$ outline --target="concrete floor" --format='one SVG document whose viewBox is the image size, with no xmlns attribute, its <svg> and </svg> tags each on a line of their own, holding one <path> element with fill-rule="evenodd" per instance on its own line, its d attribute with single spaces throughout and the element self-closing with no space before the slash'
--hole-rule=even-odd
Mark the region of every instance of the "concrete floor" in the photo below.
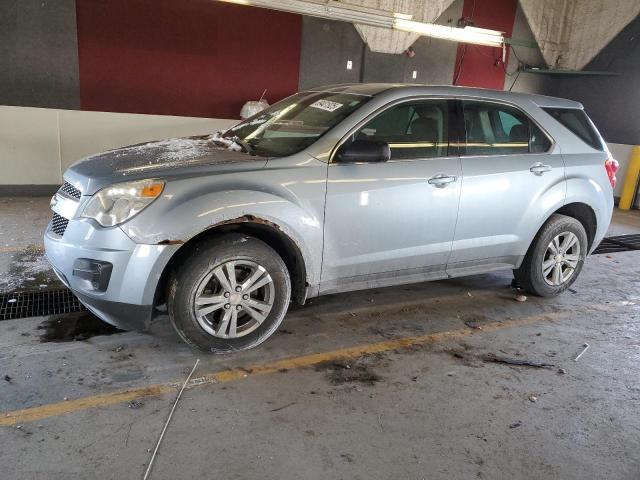
<svg viewBox="0 0 640 480">
<path fill-rule="evenodd" d="M 555 299 L 530 298 L 522 303 L 514 301 L 509 272 L 324 297 L 289 312 L 278 334 L 258 349 L 231 356 L 206 356 L 190 350 L 176 337 L 167 321 L 156 321 L 150 334 L 124 333 L 94 336 L 83 341 L 50 341 L 77 320 L 79 326 L 90 324 L 83 316 L 57 319 L 35 318 L 0 322 L 0 477 L 4 479 L 141 478 L 181 384 L 198 357 L 201 361 L 175 412 L 150 477 L 154 479 L 196 478 L 329 479 L 603 478 L 640 479 L 640 253 L 591 256 L 573 290 Z M 34 281 L 15 278 L 38 262 L 39 237 L 48 216 L 46 199 L 0 201 L 1 244 L 0 275 L 8 285 L 39 289 L 49 281 L 46 271 Z M 640 233 L 640 212 L 616 212 L 611 233 Z M 491 355 L 545 362 L 554 365 L 543 369 L 490 362 Z M 573 360 L 586 341 L 591 346 L 577 362 Z M 21 256 L 28 244 L 33 255 Z"/>
</svg>

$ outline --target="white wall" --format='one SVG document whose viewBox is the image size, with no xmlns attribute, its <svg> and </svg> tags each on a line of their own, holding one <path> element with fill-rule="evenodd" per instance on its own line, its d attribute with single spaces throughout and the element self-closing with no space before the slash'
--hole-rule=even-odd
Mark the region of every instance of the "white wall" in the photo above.
<svg viewBox="0 0 640 480">
<path fill-rule="evenodd" d="M 127 145 L 159 139 L 211 133 L 231 126 L 239 120 L 183 117 L 77 111 L 5 106 L 0 106 L 0 185 L 59 185 L 62 181 L 62 173 L 74 162 L 86 156 Z M 618 181 L 614 194 L 620 196 L 633 145 L 608 143 L 612 156 L 620 162 L 620 169 L 617 175 Z"/>
<path fill-rule="evenodd" d="M 62 173 L 74 162 L 88 155 L 123 146 L 158 139 L 211 133 L 231 126 L 239 120 L 217 119 L 76 111 L 6 106 L 0 106 L 0 185 L 59 185 L 62 181 Z"/>
</svg>

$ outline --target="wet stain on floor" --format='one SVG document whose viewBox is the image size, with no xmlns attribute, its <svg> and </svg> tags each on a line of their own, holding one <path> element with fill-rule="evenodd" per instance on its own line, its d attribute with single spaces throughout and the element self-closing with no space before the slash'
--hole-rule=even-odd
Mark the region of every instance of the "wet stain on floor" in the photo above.
<svg viewBox="0 0 640 480">
<path fill-rule="evenodd" d="M 315 366 L 315 370 L 325 372 L 327 379 L 334 385 L 339 385 L 353 383 L 357 383 L 371 386 L 381 381 L 381 377 L 372 370 L 373 364 L 382 359 L 377 356 L 366 356 L 354 361 L 329 361 L 320 363 Z"/>
<path fill-rule="evenodd" d="M 116 334 L 125 332 L 104 322 L 88 312 L 83 313 L 62 315 L 49 318 L 40 324 L 37 328 L 44 331 L 40 336 L 40 343 L 53 342 L 69 342 L 86 340 L 92 337 Z"/>
</svg>

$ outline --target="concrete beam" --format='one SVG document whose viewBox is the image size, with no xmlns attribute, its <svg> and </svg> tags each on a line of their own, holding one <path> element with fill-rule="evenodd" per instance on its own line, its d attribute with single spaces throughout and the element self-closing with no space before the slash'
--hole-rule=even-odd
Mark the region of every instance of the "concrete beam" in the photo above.
<svg viewBox="0 0 640 480">
<path fill-rule="evenodd" d="M 627 25 L 640 13 L 640 2 L 636 0 L 519 0 L 522 8 L 534 34 L 546 62 L 550 68 L 571 69 L 580 70 L 587 64 Z"/>
</svg>

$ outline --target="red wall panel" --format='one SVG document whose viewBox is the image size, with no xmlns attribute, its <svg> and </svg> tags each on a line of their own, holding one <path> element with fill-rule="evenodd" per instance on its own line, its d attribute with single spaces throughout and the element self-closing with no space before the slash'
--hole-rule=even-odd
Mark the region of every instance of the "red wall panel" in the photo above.
<svg viewBox="0 0 640 480">
<path fill-rule="evenodd" d="M 272 103 L 296 91 L 298 86 L 301 26 L 301 16 L 255 8 L 231 5 L 208 0 L 77 0 L 77 11 L 81 106 L 85 110 L 227 118 L 238 118 L 241 107 L 246 100 L 259 98 L 264 89 L 268 89 L 267 98 Z"/>
<path fill-rule="evenodd" d="M 454 71 L 453 83 L 459 85 L 489 88 L 501 90 L 504 88 L 505 70 L 502 61 L 502 49 L 468 44 L 459 44 Z M 481 28 L 485 28 L 504 32 L 505 37 L 511 37 L 515 19 L 517 0 L 465 0 L 463 7 L 463 17 L 472 19 L 474 26 Z M 508 62 L 508 53 L 504 63 Z"/>
</svg>

